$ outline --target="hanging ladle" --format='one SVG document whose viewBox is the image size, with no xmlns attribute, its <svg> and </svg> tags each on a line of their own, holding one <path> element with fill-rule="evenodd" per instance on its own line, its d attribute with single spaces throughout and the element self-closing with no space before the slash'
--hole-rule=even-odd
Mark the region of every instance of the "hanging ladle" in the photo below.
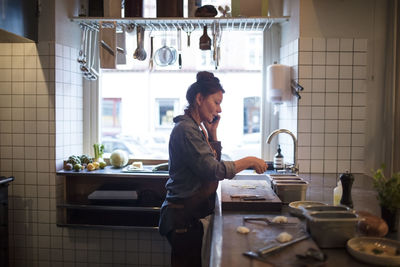
<svg viewBox="0 0 400 267">
<path fill-rule="evenodd" d="M 142 61 L 146 59 L 147 55 L 146 51 L 144 49 L 144 28 L 140 26 L 137 26 L 137 47 L 134 53 L 133 57 L 138 60 Z"/>
</svg>

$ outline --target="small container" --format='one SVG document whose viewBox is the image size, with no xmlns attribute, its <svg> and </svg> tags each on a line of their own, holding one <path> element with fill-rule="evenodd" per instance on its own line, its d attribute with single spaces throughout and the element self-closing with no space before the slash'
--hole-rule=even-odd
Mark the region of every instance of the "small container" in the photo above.
<svg viewBox="0 0 400 267">
<path fill-rule="evenodd" d="M 288 184 L 293 183 L 300 182 L 304 181 L 302 179 L 298 177 L 299 178 L 289 178 L 285 179 L 285 178 L 282 179 L 278 178 L 274 178 L 271 183 L 271 188 L 274 189 L 277 183 L 284 183 Z"/>
<path fill-rule="evenodd" d="M 356 235 L 356 231 L 357 223 L 361 220 L 356 213 L 350 212 L 322 212 L 316 211 L 308 213 L 303 213 L 307 220 L 307 228 L 310 233 L 312 238 L 317 243 L 320 248 L 341 248 L 345 247 L 348 240 L 352 238 Z"/>
<path fill-rule="evenodd" d="M 344 206 L 325 205 L 314 205 L 310 206 L 303 206 L 299 207 L 303 210 L 303 213 L 309 212 L 307 213 L 314 212 L 354 212 L 353 210 L 348 207 Z"/>
<path fill-rule="evenodd" d="M 306 192 L 308 187 L 308 182 L 304 181 L 273 181 L 272 183 L 273 189 L 278 196 L 281 200 L 281 201 L 285 203 L 289 203 L 295 201 L 301 201 L 305 200 L 306 196 Z"/>
<path fill-rule="evenodd" d="M 334 189 L 333 194 L 333 205 L 340 205 L 340 201 L 342 196 L 342 185 L 340 179 L 337 183 L 337 185 Z"/>
<path fill-rule="evenodd" d="M 277 152 L 274 157 L 274 161 L 273 166 L 274 164 L 274 169 L 275 169 L 279 170 L 284 168 L 284 158 L 282 154 L 281 153 L 281 149 L 279 144 L 278 147 Z"/>
</svg>

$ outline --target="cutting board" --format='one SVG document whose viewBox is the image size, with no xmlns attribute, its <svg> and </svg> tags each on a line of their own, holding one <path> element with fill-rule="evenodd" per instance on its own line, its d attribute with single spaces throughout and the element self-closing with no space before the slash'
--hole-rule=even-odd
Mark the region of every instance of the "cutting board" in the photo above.
<svg viewBox="0 0 400 267">
<path fill-rule="evenodd" d="M 265 180 L 223 180 L 221 183 L 221 196 L 222 210 L 229 211 L 281 211 L 282 203 L 278 196 L 274 193 L 269 183 Z M 234 196 L 245 196 L 247 195 L 252 195 L 264 198 L 266 199 L 260 200 L 247 200 L 242 197 L 231 197 Z"/>
<path fill-rule="evenodd" d="M 254 215 L 225 214 L 223 217 L 222 252 L 220 267 L 240 266 L 244 267 L 249 266 L 254 267 L 277 266 L 313 266 L 308 264 L 312 263 L 316 264 L 317 262 L 306 259 L 297 259 L 296 254 L 304 254 L 310 248 L 319 249 L 315 242 L 310 238 L 300 241 L 299 242 L 270 253 L 263 258 L 263 261 L 245 256 L 243 253 L 247 251 L 254 251 L 269 245 L 273 242 L 279 242 L 274 239 L 282 232 L 286 232 L 292 235 L 294 239 L 305 234 L 304 226 L 297 217 L 286 217 L 291 224 L 283 225 L 270 225 L 262 221 L 244 221 L 243 217 L 247 216 L 256 217 L 266 217 L 271 220 L 274 218 L 274 215 L 262 215 L 258 214 Z M 238 226 L 245 226 L 251 231 L 247 234 L 238 233 L 236 230 Z"/>
</svg>

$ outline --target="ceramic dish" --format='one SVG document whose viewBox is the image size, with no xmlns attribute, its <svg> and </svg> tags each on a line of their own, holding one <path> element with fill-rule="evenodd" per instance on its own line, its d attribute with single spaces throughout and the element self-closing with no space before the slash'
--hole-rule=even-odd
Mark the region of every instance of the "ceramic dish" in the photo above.
<svg viewBox="0 0 400 267">
<path fill-rule="evenodd" d="M 289 203 L 289 212 L 293 215 L 300 217 L 302 217 L 303 212 L 301 208 L 301 206 L 309 206 L 318 205 L 318 206 L 322 205 L 326 205 L 325 203 L 313 201 L 295 201 Z"/>
<path fill-rule="evenodd" d="M 351 239 L 347 243 L 347 251 L 355 258 L 365 263 L 378 265 L 385 266 L 400 266 L 400 241 L 391 240 L 386 238 L 370 237 L 356 237 Z"/>
</svg>

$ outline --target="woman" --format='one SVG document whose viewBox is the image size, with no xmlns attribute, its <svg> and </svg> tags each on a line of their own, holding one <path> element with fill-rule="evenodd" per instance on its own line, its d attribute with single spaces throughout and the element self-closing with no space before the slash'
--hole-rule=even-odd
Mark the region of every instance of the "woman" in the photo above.
<svg viewBox="0 0 400 267">
<path fill-rule="evenodd" d="M 169 148 L 169 173 L 170 177 L 166 184 L 167 193 L 166 198 L 162 206 L 159 227 L 160 234 L 166 236 L 171 246 L 171 263 L 173 267 L 191 266 L 192 267 L 201 266 L 201 252 L 203 232 L 203 226 L 200 219 L 214 212 L 216 189 L 220 180 L 233 178 L 236 173 L 248 168 L 253 168 L 258 173 L 266 172 L 267 166 L 264 160 L 254 157 L 248 157 L 235 161 L 221 161 L 221 144 L 217 138 L 217 128 L 220 120 L 221 106 L 224 91 L 218 79 L 211 72 L 198 72 L 197 81 L 189 87 L 186 96 L 188 105 L 183 115 L 174 118 L 175 126 L 170 135 Z"/>
</svg>

